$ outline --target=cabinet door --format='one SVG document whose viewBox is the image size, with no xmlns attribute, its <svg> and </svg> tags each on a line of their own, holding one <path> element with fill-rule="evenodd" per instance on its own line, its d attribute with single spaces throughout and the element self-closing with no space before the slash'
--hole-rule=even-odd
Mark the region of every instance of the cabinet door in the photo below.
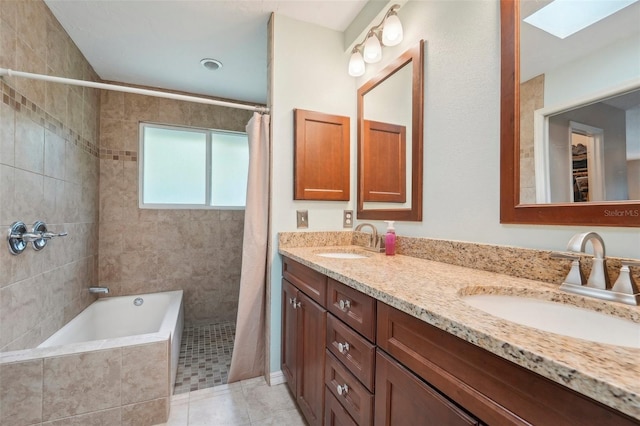
<svg viewBox="0 0 640 426">
<path fill-rule="evenodd" d="M 347 411 L 334 396 L 328 388 L 325 388 L 325 415 L 324 426 L 358 426 L 356 422 L 351 418 Z"/>
<path fill-rule="evenodd" d="M 308 422 L 312 426 L 322 424 L 324 408 L 324 371 L 326 336 L 326 320 L 327 314 L 325 309 L 303 293 L 298 291 L 297 299 L 299 303 L 296 310 L 298 324 L 297 347 L 297 384 L 296 389 L 297 401 L 302 412 Z"/>
<path fill-rule="evenodd" d="M 425 426 L 439 426 L 478 425 L 477 421 L 461 410 L 390 357 L 378 349 L 376 364 L 375 426 L 413 426 L 419 424 Z"/>
<path fill-rule="evenodd" d="M 296 372 L 297 364 L 296 360 L 297 344 L 297 321 L 296 310 L 293 305 L 294 300 L 298 298 L 298 290 L 289 281 L 282 279 L 282 348 L 281 352 L 282 362 L 282 371 L 287 381 L 289 388 L 294 395 L 296 395 Z"/>
</svg>

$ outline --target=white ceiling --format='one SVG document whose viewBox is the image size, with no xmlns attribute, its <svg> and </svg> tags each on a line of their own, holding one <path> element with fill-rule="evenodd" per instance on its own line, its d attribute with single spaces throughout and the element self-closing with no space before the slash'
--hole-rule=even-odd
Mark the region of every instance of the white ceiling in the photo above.
<svg viewBox="0 0 640 426">
<path fill-rule="evenodd" d="M 525 81 L 598 50 L 603 49 L 614 42 L 640 34 L 640 2 L 636 2 L 614 14 L 562 40 L 526 23 L 521 22 L 521 82 Z M 521 20 L 550 2 L 550 0 L 521 0 Z M 583 3 L 585 8 L 594 0 L 575 0 Z"/>
<path fill-rule="evenodd" d="M 369 0 L 288 0 L 102 0 L 44 0 L 48 6 L 100 77 L 104 80 L 141 85 L 262 104 L 266 103 L 267 83 L 267 26 L 269 17 L 272 12 L 343 32 Z M 212 58 L 222 61 L 223 67 L 216 71 L 210 71 L 199 65 L 202 58 Z"/>
</svg>

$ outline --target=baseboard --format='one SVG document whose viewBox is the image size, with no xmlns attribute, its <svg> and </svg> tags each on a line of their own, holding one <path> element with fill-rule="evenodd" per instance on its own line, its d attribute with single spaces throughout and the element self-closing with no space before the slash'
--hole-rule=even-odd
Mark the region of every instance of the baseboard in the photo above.
<svg viewBox="0 0 640 426">
<path fill-rule="evenodd" d="M 286 383 L 286 379 L 282 371 L 280 370 L 275 372 L 271 372 L 269 376 L 269 386 L 273 386 L 281 384 Z"/>
</svg>

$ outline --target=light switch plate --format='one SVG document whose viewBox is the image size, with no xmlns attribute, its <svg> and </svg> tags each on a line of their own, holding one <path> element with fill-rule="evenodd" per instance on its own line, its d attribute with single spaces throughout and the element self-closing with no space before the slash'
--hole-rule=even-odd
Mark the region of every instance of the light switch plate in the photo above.
<svg viewBox="0 0 640 426">
<path fill-rule="evenodd" d="M 343 228 L 352 228 L 353 226 L 353 210 L 344 210 L 343 213 Z"/>
<path fill-rule="evenodd" d="M 297 210 L 297 228 L 308 228 L 308 211 L 306 210 Z"/>
</svg>

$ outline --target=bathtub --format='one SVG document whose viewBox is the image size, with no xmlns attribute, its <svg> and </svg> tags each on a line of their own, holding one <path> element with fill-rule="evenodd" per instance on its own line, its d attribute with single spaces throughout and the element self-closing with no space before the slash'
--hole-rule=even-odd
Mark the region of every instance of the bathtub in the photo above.
<svg viewBox="0 0 640 426">
<path fill-rule="evenodd" d="M 44 348 L 79 343 L 166 332 L 170 333 L 171 361 L 171 390 L 174 385 L 180 348 L 181 339 L 184 322 L 184 316 L 182 300 L 183 290 L 127 296 L 109 297 L 98 299 L 63 327 L 37 347 Z"/>
<path fill-rule="evenodd" d="M 0 375 L 10 384 L 0 392 L 0 424 L 28 425 L 51 421 L 67 424 L 86 424 L 90 423 L 150 425 L 167 422 L 170 400 L 175 380 L 184 320 L 182 290 L 159 293 L 100 298 L 36 348 L 0 353 Z"/>
</svg>

